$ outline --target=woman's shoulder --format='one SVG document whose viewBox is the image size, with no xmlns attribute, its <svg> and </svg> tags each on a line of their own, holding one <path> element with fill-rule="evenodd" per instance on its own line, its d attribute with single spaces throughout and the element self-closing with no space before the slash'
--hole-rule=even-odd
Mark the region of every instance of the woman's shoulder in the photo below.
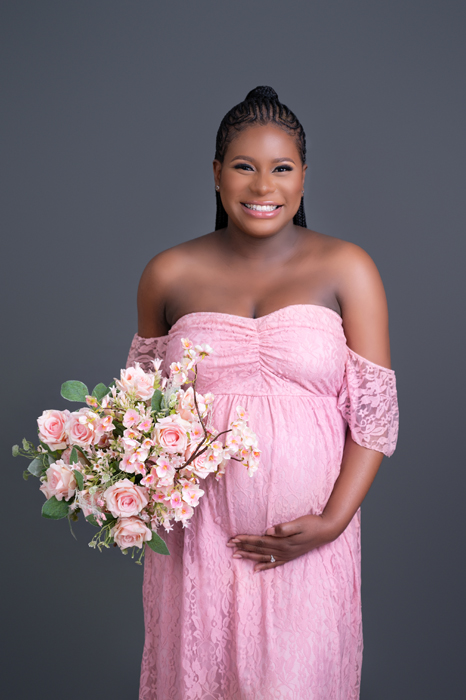
<svg viewBox="0 0 466 700">
<path fill-rule="evenodd" d="M 182 272 L 186 266 L 192 266 L 193 258 L 201 257 L 208 252 L 212 245 L 216 233 L 209 233 L 202 236 L 180 243 L 162 251 L 151 258 L 147 264 L 143 274 L 156 275 L 160 275 L 164 278 L 170 278 L 178 271 Z"/>
<path fill-rule="evenodd" d="M 337 267 L 341 267 L 349 274 L 362 267 L 367 267 L 376 266 L 371 257 L 363 248 L 356 244 L 349 241 L 308 229 L 304 229 L 305 246 L 309 254 L 323 264 L 327 263 Z"/>
</svg>

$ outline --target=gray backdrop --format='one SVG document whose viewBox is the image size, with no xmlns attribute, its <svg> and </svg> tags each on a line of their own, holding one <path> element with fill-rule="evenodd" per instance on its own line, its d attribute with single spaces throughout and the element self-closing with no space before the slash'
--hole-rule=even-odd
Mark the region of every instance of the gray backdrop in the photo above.
<svg viewBox="0 0 466 700">
<path fill-rule="evenodd" d="M 305 200 L 309 227 L 361 244 L 374 258 L 385 282 L 391 314 L 392 359 L 399 386 L 401 429 L 398 450 L 383 466 L 363 507 L 363 611 L 365 638 L 362 700 L 465 698 L 464 663 L 464 418 L 462 390 L 464 386 L 465 130 L 465 2 L 447 0 L 325 1 L 200 0 L 193 2 L 142 0 L 2 0 L 0 23 L 2 98 L 2 215 L 1 298 L 4 303 L 2 377 L 2 494 L 3 624 L 4 698 L 137 699 L 143 632 L 141 593 L 142 569 L 114 550 L 100 555 L 87 547 L 91 526 L 79 523 L 75 542 L 66 523 L 41 520 L 42 495 L 35 480 L 24 483 L 20 475 L 27 462 L 11 458 L 11 444 L 36 434 L 35 418 L 46 408 L 65 408 L 58 391 L 63 380 L 77 377 L 90 385 L 111 380 L 123 365 L 136 324 L 136 288 L 143 266 L 157 251 L 214 229 L 214 190 L 211 168 L 216 130 L 223 114 L 257 84 L 271 84 L 303 122 L 309 140 L 309 167 Z"/>
</svg>

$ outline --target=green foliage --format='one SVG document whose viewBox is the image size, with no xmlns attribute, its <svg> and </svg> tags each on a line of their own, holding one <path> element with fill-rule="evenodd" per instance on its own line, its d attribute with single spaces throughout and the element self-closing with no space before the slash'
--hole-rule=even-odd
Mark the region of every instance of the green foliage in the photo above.
<svg viewBox="0 0 466 700">
<path fill-rule="evenodd" d="M 27 471 L 31 474 L 36 477 L 40 477 L 41 476 L 43 471 L 44 471 L 44 465 L 41 459 L 39 458 L 35 458 L 29 465 Z"/>
<path fill-rule="evenodd" d="M 153 394 L 151 402 L 151 406 L 152 412 L 158 413 L 161 409 L 163 394 L 159 389 L 156 389 Z"/>
<path fill-rule="evenodd" d="M 75 469 L 73 471 L 77 484 L 78 490 L 81 491 L 85 488 L 84 487 L 83 477 L 82 473 Z"/>
<path fill-rule="evenodd" d="M 64 500 L 61 501 L 57 500 L 55 496 L 53 496 L 43 504 L 42 511 L 42 516 L 46 518 L 56 520 L 61 519 L 67 517 L 69 509 L 68 503 Z"/>
<path fill-rule="evenodd" d="M 70 454 L 70 464 L 73 464 L 78 463 L 78 454 L 77 450 L 75 446 L 73 446 L 73 447 Z"/>
<path fill-rule="evenodd" d="M 157 533 L 153 532 L 152 535 L 152 539 L 145 544 L 150 547 L 154 552 L 165 555 L 169 555 L 170 553 L 165 542 Z"/>
<path fill-rule="evenodd" d="M 89 391 L 86 385 L 79 381 L 75 380 L 71 380 L 62 384 L 61 389 L 61 396 L 66 399 L 73 402 L 86 402 L 86 396 L 89 395 Z"/>
<path fill-rule="evenodd" d="M 18 445 L 14 445 L 12 448 L 12 453 L 13 457 L 19 456 L 20 454 L 20 449 Z"/>
<path fill-rule="evenodd" d="M 92 394 L 92 396 L 96 398 L 99 402 L 100 403 L 102 399 L 108 392 L 108 390 L 104 383 L 100 383 L 93 389 Z"/>
</svg>

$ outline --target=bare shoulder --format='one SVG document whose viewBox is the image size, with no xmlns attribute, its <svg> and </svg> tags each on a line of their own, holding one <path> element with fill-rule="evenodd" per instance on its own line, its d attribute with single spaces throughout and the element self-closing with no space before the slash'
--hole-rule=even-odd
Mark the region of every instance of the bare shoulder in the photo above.
<svg viewBox="0 0 466 700">
<path fill-rule="evenodd" d="M 315 246 L 319 253 L 321 263 L 327 270 L 333 282 L 335 295 L 340 306 L 343 320 L 343 326 L 349 347 L 374 363 L 390 367 L 389 337 L 388 332 L 388 312 L 385 291 L 377 266 L 366 251 L 354 243 L 312 232 Z"/>
<path fill-rule="evenodd" d="M 169 330 L 165 314 L 167 301 L 172 291 L 186 276 L 193 268 L 193 262 L 201 261 L 211 246 L 212 234 L 207 234 L 201 237 L 184 242 L 157 254 L 148 262 L 142 274 L 138 289 L 138 334 L 144 337 L 154 337 L 163 335 Z"/>
</svg>

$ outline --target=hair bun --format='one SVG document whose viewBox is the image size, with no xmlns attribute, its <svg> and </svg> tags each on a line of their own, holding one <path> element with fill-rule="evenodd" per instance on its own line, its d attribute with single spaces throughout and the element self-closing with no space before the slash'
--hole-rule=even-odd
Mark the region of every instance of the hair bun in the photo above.
<svg viewBox="0 0 466 700">
<path fill-rule="evenodd" d="M 274 100 L 278 102 L 279 100 L 278 96 L 274 89 L 268 86 L 258 86 L 247 94 L 245 100 L 254 100 L 266 98 L 270 100 Z"/>
</svg>

